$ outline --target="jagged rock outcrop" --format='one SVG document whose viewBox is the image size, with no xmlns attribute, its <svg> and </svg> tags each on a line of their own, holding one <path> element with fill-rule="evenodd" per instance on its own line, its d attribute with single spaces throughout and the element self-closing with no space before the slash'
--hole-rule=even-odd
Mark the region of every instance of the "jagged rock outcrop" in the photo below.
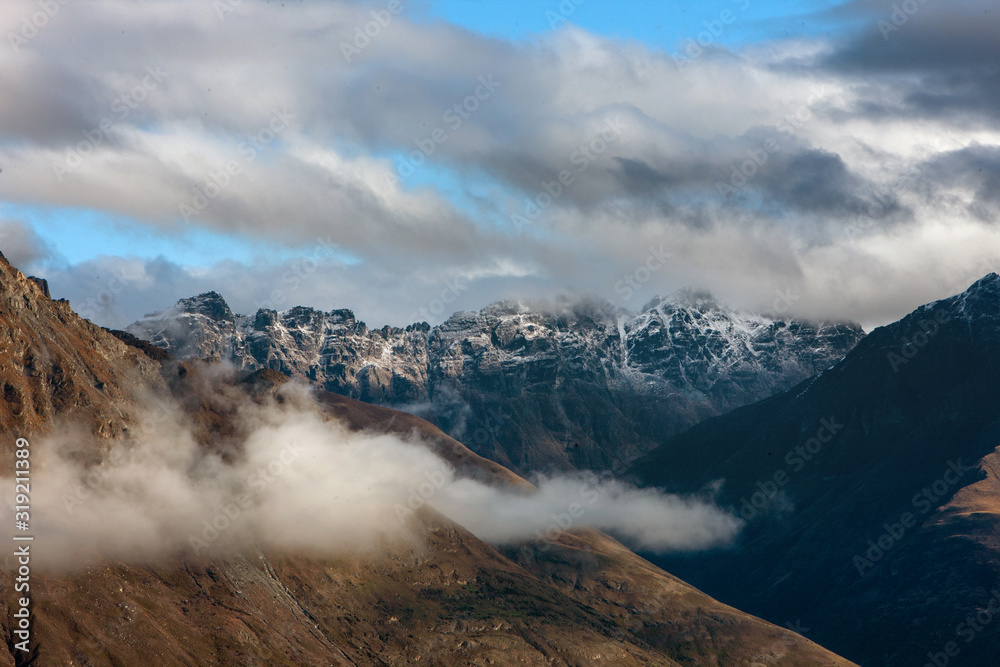
<svg viewBox="0 0 1000 667">
<path fill-rule="evenodd" d="M 0 570 L 0 629 L 7 641 L 0 665 L 298 665 L 475 664 L 738 665 L 758 663 L 791 667 L 847 667 L 851 664 L 792 632 L 725 606 L 656 568 L 605 535 L 589 529 L 557 534 L 551 544 L 519 544 L 515 561 L 431 509 L 422 507 L 411 521 L 421 539 L 355 554 L 251 546 L 212 553 L 166 545 L 156 557 L 127 551 L 49 569 L 44 560 L 30 561 L 31 637 L 28 652 L 15 647 L 16 610 L 23 607 L 13 593 L 22 563 L 8 553 Z M 109 333 L 82 319 L 0 259 L 0 368 L 8 400 L 1 415 L 3 486 L 13 495 L 15 437 L 31 436 L 32 500 L 43 494 L 83 494 L 132 503 L 136 485 L 173 487 L 178 479 L 154 471 L 130 481 L 122 495 L 110 493 L 104 475 L 114 459 L 105 446 L 127 441 L 139 395 L 173 404 L 171 419 L 189 424 L 200 448 L 220 467 L 239 458 L 240 413 L 234 405 L 277 398 L 287 379 L 275 372 L 226 373 L 216 364 L 176 361 L 154 352 L 126 335 Z M 350 428 L 420 440 L 461 473 L 495 485 L 531 486 L 495 463 L 483 460 L 427 422 L 414 416 L 318 391 L 316 408 L 325 419 Z M 84 424 L 78 438 L 49 440 L 40 435 L 67 420 Z M 81 462 L 79 476 L 49 475 L 51 464 L 65 455 Z M 200 304 L 192 317 L 227 319 L 219 304 Z M 142 535 L 156 539 L 169 525 L 139 526 Z M 13 527 L 12 505 L 0 504 L 4 526 Z M 32 557 L 51 547 L 39 532 Z M 78 558 L 94 544 L 66 551 L 67 562 Z M 205 504 L 206 524 L 220 508 Z M 47 520 L 33 509 L 33 529 Z M 579 575 L 579 586 L 565 585 Z"/>
<path fill-rule="evenodd" d="M 793 621 L 808 629 L 808 635 L 860 664 L 892 667 L 927 664 L 974 666 L 1000 664 L 1000 626 L 995 615 L 1000 587 L 1000 277 L 993 272 L 961 294 L 923 306 L 897 322 L 875 329 L 837 365 L 787 392 L 702 423 L 673 438 L 634 464 L 627 475 L 643 483 L 681 493 L 696 492 L 715 480 L 725 480 L 714 497 L 749 522 L 737 547 L 689 558 L 655 557 L 654 562 L 722 599 L 776 622 Z"/>
<path fill-rule="evenodd" d="M 371 330 L 349 310 L 320 311 L 300 306 L 283 312 L 262 309 L 252 316 L 234 315 L 219 293 L 209 292 L 148 316 L 130 326 L 128 331 L 182 358 L 213 356 L 230 360 L 239 368 L 269 368 L 310 380 L 325 389 L 373 403 L 398 406 L 420 414 L 486 456 L 522 472 L 582 468 L 602 469 L 619 467 L 679 431 L 703 419 L 779 392 L 834 364 L 864 336 L 859 326 L 845 323 L 815 324 L 737 312 L 723 307 L 704 295 L 684 291 L 671 299 L 655 299 L 634 315 L 603 301 L 562 301 L 537 307 L 502 301 L 477 312 L 459 312 L 434 328 L 425 323 Z"/>
<path fill-rule="evenodd" d="M 132 384 L 156 384 L 159 380 L 158 365 L 145 355 L 71 312 L 68 301 L 50 299 L 45 281 L 20 274 L 0 253 L 0 389 L 4 397 L 0 405 L 0 436 L 6 440 L 36 433 L 46 428 L 56 416 L 105 437 L 120 436 L 128 426 Z"/>
</svg>

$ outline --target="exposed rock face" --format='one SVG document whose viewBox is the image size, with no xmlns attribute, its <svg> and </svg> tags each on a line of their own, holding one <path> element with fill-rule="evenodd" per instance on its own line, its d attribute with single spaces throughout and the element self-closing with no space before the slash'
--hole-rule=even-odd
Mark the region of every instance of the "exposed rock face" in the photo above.
<svg viewBox="0 0 1000 667">
<path fill-rule="evenodd" d="M 859 326 L 849 324 L 813 324 L 734 312 L 701 295 L 684 292 L 669 300 L 654 299 L 636 316 L 599 301 L 562 301 L 542 309 L 504 301 L 477 312 L 459 312 L 433 329 L 425 323 L 399 328 L 369 329 L 348 310 L 321 311 L 300 307 L 279 313 L 264 309 L 252 316 L 235 316 L 219 294 L 212 292 L 188 299 L 131 325 L 128 331 L 183 358 L 214 356 L 230 360 L 241 368 L 269 368 L 308 379 L 328 390 L 374 403 L 397 406 L 423 415 L 482 454 L 522 472 L 582 468 L 615 468 L 652 448 L 665 438 L 705 418 L 782 391 L 837 362 L 864 336 Z"/>
<path fill-rule="evenodd" d="M 702 423 L 673 438 L 635 463 L 629 474 L 646 484 L 680 492 L 695 492 L 713 480 L 725 479 L 716 499 L 749 520 L 739 548 L 687 558 L 657 557 L 655 562 L 720 598 L 778 623 L 798 619 L 811 637 L 863 665 L 905 666 L 926 664 L 979 665 L 1000 664 L 1000 622 L 983 623 L 974 616 L 997 604 L 1000 571 L 1000 276 L 990 273 L 962 294 L 921 307 L 896 323 L 874 330 L 836 366 L 787 392 Z"/>
<path fill-rule="evenodd" d="M 743 665 L 756 663 L 789 667 L 847 667 L 851 664 L 794 633 L 721 604 L 653 566 L 601 533 L 585 530 L 557 534 L 554 545 L 523 544 L 516 549 L 516 562 L 449 520 L 424 507 L 413 520 L 422 539 L 419 546 L 387 546 L 385 552 L 331 557 L 285 549 L 275 552 L 252 545 L 220 557 L 172 549 L 149 562 L 107 559 L 56 573 L 31 561 L 32 650 L 24 654 L 14 647 L 13 594 L 17 563 L 8 553 L 0 570 L 0 629 L 7 640 L 7 651 L 0 651 L 0 665 L 397 665 L 404 664 Z M 4 488 L 11 488 L 13 438 L 33 435 L 67 419 L 80 421 L 92 431 L 73 452 L 98 470 L 104 462 L 103 443 L 126 438 L 135 391 L 174 401 L 195 427 L 198 442 L 223 463 L 239 418 L 232 408 L 232 399 L 264 400 L 288 380 L 270 369 L 231 377 L 219 372 L 218 365 L 150 357 L 128 335 L 117 337 L 81 319 L 0 259 L 0 367 L 8 396 L 1 418 Z M 317 410 L 347 427 L 419 438 L 458 470 L 490 484 L 531 486 L 497 464 L 482 459 L 432 425 L 413 416 L 337 395 L 319 394 Z M 42 473 L 47 463 L 44 439 L 32 442 L 32 472 Z M 191 315 L 225 322 L 228 314 L 216 303 Z M 41 475 L 31 478 L 34 489 L 53 480 Z M 0 504 L 5 525 L 12 525 L 10 507 Z M 75 479 L 61 479 L 70 491 Z"/>
<path fill-rule="evenodd" d="M 159 380 L 158 365 L 145 355 L 73 313 L 67 301 L 54 301 L 49 298 L 44 281 L 26 277 L 14 268 L 0 254 L 0 389 L 4 397 L 0 405 L 0 437 L 10 440 L 12 434 L 30 435 L 46 428 L 57 415 L 64 420 L 78 421 L 85 429 L 106 437 L 119 436 L 127 426 L 132 384 L 156 384 Z"/>
</svg>

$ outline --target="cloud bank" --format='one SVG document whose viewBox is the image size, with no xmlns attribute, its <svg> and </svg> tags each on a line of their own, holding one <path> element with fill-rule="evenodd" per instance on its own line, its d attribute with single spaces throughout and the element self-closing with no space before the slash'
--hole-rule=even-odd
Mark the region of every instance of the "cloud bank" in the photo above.
<svg viewBox="0 0 1000 667">
<path fill-rule="evenodd" d="M 36 562 L 48 568 L 80 568 L 108 558 L 150 563 L 182 553 L 211 556 L 257 544 L 269 549 L 329 555 L 373 552 L 400 541 L 421 542 L 418 512 L 426 506 L 454 520 L 485 541 L 498 544 L 546 538 L 558 530 L 588 526 L 611 530 L 636 546 L 653 551 L 693 550 L 725 545 L 735 537 L 742 522 L 709 504 L 609 482 L 564 477 L 541 480 L 537 492 L 492 487 L 462 476 L 418 440 L 350 431 L 322 417 L 307 387 L 290 384 L 282 388 L 282 401 L 241 401 L 233 406 L 234 434 L 214 437 L 209 444 L 200 436 L 190 415 L 176 405 L 152 398 L 132 436 L 124 442 L 98 442 L 67 426 L 32 442 L 31 525 Z M 13 480 L 3 479 L 3 523 L 12 526 Z"/>
<path fill-rule="evenodd" d="M 197 227 L 308 252 L 318 238 L 331 237 L 353 260 L 321 266 L 289 305 L 350 307 L 372 323 L 406 324 L 453 282 L 465 285 L 455 307 L 477 307 L 498 297 L 542 295 L 571 288 L 621 300 L 613 286 L 643 266 L 651 247 L 665 246 L 673 259 L 642 285 L 642 300 L 684 286 L 708 288 L 733 305 L 765 309 L 780 289 L 799 293 L 795 313 L 880 323 L 967 286 L 1000 258 L 997 185 L 1000 13 L 986 0 L 917 4 L 917 11 L 894 17 L 894 5 L 864 0 L 845 3 L 812 18 L 845 26 L 827 37 L 776 41 L 730 50 L 720 47 L 670 52 L 598 36 L 569 25 L 531 40 L 511 42 L 430 20 L 410 5 L 350 58 L 341 47 L 372 19 L 369 2 L 278 3 L 248 0 L 221 14 L 211 3 L 96 1 L 66 6 L 30 39 L 13 44 L 0 63 L 0 198 L 15 205 L 92 210 L 170 235 Z M 206 289 L 222 289 L 238 310 L 247 311 L 276 289 L 293 262 L 266 258 L 191 268 L 178 260 L 111 256 L 76 264 L 33 258 L 59 295 L 84 302 L 104 287 L 93 278 L 109 267 L 151 278 L 133 280 L 101 317 L 118 327 L 142 315 L 141 303 L 162 306 Z M 14 0 L 0 8 L 0 35 L 21 35 L 37 3 Z"/>
</svg>

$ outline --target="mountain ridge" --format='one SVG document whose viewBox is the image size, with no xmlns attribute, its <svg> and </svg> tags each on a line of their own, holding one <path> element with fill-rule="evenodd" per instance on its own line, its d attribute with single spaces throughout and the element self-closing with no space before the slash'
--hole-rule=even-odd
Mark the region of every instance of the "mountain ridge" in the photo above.
<svg viewBox="0 0 1000 667">
<path fill-rule="evenodd" d="M 520 472 L 614 468 L 654 447 L 660 440 L 708 417 L 781 391 L 833 364 L 864 337 L 859 325 L 848 323 L 808 323 L 729 310 L 702 293 L 679 292 L 675 299 L 655 298 L 634 315 L 601 300 L 557 301 L 547 311 L 515 301 L 499 301 L 479 311 L 459 311 L 434 328 L 426 323 L 370 329 L 347 308 L 326 312 L 299 306 L 280 312 L 264 309 L 251 316 L 235 315 L 217 292 L 208 292 L 148 316 L 129 326 L 127 331 L 182 358 L 213 357 L 229 360 L 239 368 L 270 368 L 309 380 L 325 389 L 369 402 L 414 410 L 472 446 L 478 452 Z"/>
<path fill-rule="evenodd" d="M 940 653 L 955 665 L 995 664 L 1000 657 L 1000 625 L 983 626 L 969 642 L 967 618 L 985 608 L 1000 580 L 1000 446 L 1000 422 L 996 410 L 1000 393 L 1000 276 L 991 272 L 959 294 L 921 306 L 897 322 L 876 329 L 830 369 L 788 391 L 703 422 L 670 439 L 631 465 L 627 478 L 676 493 L 696 492 L 712 480 L 725 479 L 716 497 L 719 504 L 740 513 L 748 523 L 735 550 L 690 558 L 653 556 L 652 560 L 722 599 L 777 622 L 799 618 L 815 639 L 861 664 L 898 665 L 922 664 Z M 961 656 L 942 653 L 952 641 Z"/>
<path fill-rule="evenodd" d="M 521 543 L 505 554 L 425 506 L 411 518 L 423 542 L 378 553 L 324 555 L 256 545 L 216 554 L 171 550 L 151 559 L 109 557 L 52 571 L 34 560 L 31 568 L 32 652 L 26 661 L 41 664 L 383 665 L 417 663 L 445 665 L 521 663 L 598 665 L 761 664 L 777 667 L 847 667 L 851 664 L 792 632 L 725 606 L 656 568 L 598 531 L 583 529 L 554 534 L 552 544 Z M 37 513 L 41 497 L 78 492 L 72 479 L 46 477 L 47 469 L 64 455 L 80 462 L 83 484 L 94 498 L 104 494 L 104 473 L 116 464 L 112 447 L 144 432 L 136 392 L 148 392 L 179 405 L 176 417 L 190 422 L 198 444 L 224 465 L 241 457 L 233 403 L 302 400 L 284 391 L 288 378 L 272 370 L 236 373 L 210 362 L 176 360 L 153 353 L 134 339 L 100 329 L 43 294 L 41 288 L 0 259 L 0 321 L 7 339 L 0 350 L 3 379 L 22 397 L 20 409 L 2 413 L 4 461 L 13 463 L 14 437 L 31 437 L 34 526 L 44 528 L 47 517 Z M 497 464 L 483 459 L 420 418 L 319 391 L 315 406 L 325 418 L 354 431 L 419 439 L 461 473 L 497 484 L 528 484 Z M 9 649 L 0 653 L 0 665 L 27 664 L 12 643 L 15 627 L 10 596 L 0 596 L 0 621 Z M 69 421 L 86 426 L 65 443 L 44 438 Z M 0 571 L 0 589 L 13 591 L 17 565 L 9 557 Z M 45 538 L 33 544 L 44 552 Z M 149 486 L 163 480 L 138 480 Z M 579 576 L 579 586 L 564 585 Z"/>
</svg>

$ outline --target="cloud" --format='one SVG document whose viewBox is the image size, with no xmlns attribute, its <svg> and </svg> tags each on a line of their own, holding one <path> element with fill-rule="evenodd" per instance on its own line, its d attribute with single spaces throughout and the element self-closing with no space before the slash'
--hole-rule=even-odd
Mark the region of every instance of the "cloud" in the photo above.
<svg viewBox="0 0 1000 667">
<path fill-rule="evenodd" d="M 697 550 L 723 546 L 732 542 L 742 525 L 740 520 L 703 501 L 670 495 L 651 489 L 638 489 L 613 480 L 603 480 L 593 476 L 541 478 L 537 480 L 538 492 L 531 495 L 513 495 L 466 479 L 453 482 L 432 498 L 431 503 L 452 519 L 471 528 L 481 539 L 499 543 L 522 540 L 528 537 L 551 536 L 554 532 L 573 527 L 588 526 L 616 534 L 637 549 L 658 552 Z"/>
<path fill-rule="evenodd" d="M 51 256 L 51 250 L 43 239 L 39 236 L 27 225 L 20 221 L 6 220 L 0 219 L 0 250 L 12 265 L 28 268 L 36 263 Z"/>
<path fill-rule="evenodd" d="M 995 121 L 1000 107 L 1000 48 L 995 37 L 1000 27 L 1000 15 L 994 3 L 986 0 L 962 0 L 946 3 L 926 2 L 889 4 L 865 0 L 848 3 L 836 12 L 864 18 L 864 27 L 845 41 L 842 47 L 830 53 L 822 64 L 834 71 L 852 76 L 874 78 L 881 87 L 895 88 L 896 105 L 886 100 L 885 111 L 927 118 L 945 118 L 956 124 L 976 125 Z"/>
<path fill-rule="evenodd" d="M 947 192 L 960 200 L 970 215 L 988 224 L 996 225 L 1000 211 L 1000 146 L 986 146 L 975 143 L 964 148 L 938 154 L 924 165 L 922 170 L 926 191 L 933 192 L 935 197 Z"/>
<path fill-rule="evenodd" d="M 714 48 L 680 65 L 673 55 L 636 43 L 603 38 L 570 25 L 532 40 L 512 42 L 431 20 L 413 3 L 348 61 L 341 49 L 370 18 L 367 2 L 270 3 L 247 0 L 220 18 L 209 4 L 187 0 L 159 3 L 94 0 L 83 13 L 68 6 L 24 46 L 0 63 L 0 80 L 13 106 L 0 116 L 0 198 L 28 206 L 90 209 L 174 234 L 194 225 L 295 248 L 329 236 L 359 262 L 323 273 L 329 293 L 303 290 L 297 304 L 353 308 L 374 322 L 404 323 L 456 279 L 468 282 L 462 307 L 478 307 L 495 298 L 578 290 L 617 300 L 614 285 L 644 262 L 650 245 L 665 245 L 674 261 L 644 285 L 649 297 L 687 285 L 711 289 L 736 306 L 767 307 L 776 291 L 793 287 L 803 295 L 792 314 L 883 323 L 945 293 L 964 269 L 1000 253 L 1000 237 L 988 223 L 996 210 L 989 193 L 998 172 L 996 161 L 980 159 L 962 181 L 939 168 L 966 150 L 987 153 L 1000 144 L 997 130 L 996 13 L 988 2 L 926 3 L 886 38 L 878 24 L 894 11 L 878 2 L 851 2 L 816 18 L 848 20 L 843 31 L 824 38 L 776 41 L 733 50 Z M 163 297 L 153 308 L 206 289 L 224 290 L 240 309 L 265 300 L 283 274 L 281 267 L 220 262 L 217 266 L 160 270 Z M 930 242 L 944 223 L 961 230 L 968 246 L 913 246 L 918 271 L 896 261 L 899 237 Z M 122 307 L 105 321 L 120 325 L 141 315 L 156 292 L 144 289 L 119 296 Z M 92 297 L 74 281 L 91 266 L 50 269 L 73 301 Z M 10 2 L 0 14 L 0 32 L 17 31 L 33 2 Z M 838 289 L 849 266 L 851 293 Z M 865 238 L 849 236 L 860 225 Z"/>
<path fill-rule="evenodd" d="M 161 396 L 146 395 L 144 410 L 125 441 L 99 443 L 67 424 L 31 441 L 32 475 L 31 528 L 39 565 L 50 568 L 80 568 L 107 558 L 149 563 L 182 552 L 213 556 L 257 543 L 271 549 L 326 554 L 373 552 L 388 543 L 421 539 L 413 513 L 427 504 L 490 543 L 508 543 L 539 538 L 538 531 L 548 532 L 555 513 L 572 511 L 573 519 L 561 528 L 591 526 L 612 529 L 639 547 L 665 551 L 699 549 L 727 544 L 740 528 L 740 521 L 703 502 L 632 488 L 616 483 L 563 478 L 543 479 L 537 492 L 489 486 L 464 477 L 418 440 L 403 440 L 395 436 L 352 432 L 322 417 L 309 388 L 292 383 L 281 388 L 281 400 L 249 401 L 226 384 L 233 372 L 221 365 L 205 369 L 203 389 L 216 407 L 233 415 L 232 435 L 205 434 L 187 411 Z M 13 525 L 13 478 L 3 478 L 5 525 Z"/>
<path fill-rule="evenodd" d="M 518 271 L 517 265 L 505 266 L 491 261 L 438 267 L 409 264 L 385 267 L 369 263 L 356 265 L 328 256 L 318 244 L 301 248 L 288 260 L 263 258 L 246 262 L 226 260 L 205 268 L 184 266 L 162 257 L 151 259 L 131 257 L 101 256 L 76 264 L 49 264 L 37 268 L 49 281 L 54 298 L 68 298 L 76 313 L 105 327 L 123 329 L 144 315 L 172 305 L 181 299 L 209 291 L 221 292 L 236 314 L 254 315 L 260 307 L 281 311 L 303 304 L 326 311 L 350 307 L 363 320 L 377 328 L 385 324 L 404 326 L 421 321 L 440 322 L 457 310 L 481 308 L 484 300 L 496 300 L 512 296 L 527 296 L 544 289 L 529 278 L 510 280 Z"/>
</svg>

